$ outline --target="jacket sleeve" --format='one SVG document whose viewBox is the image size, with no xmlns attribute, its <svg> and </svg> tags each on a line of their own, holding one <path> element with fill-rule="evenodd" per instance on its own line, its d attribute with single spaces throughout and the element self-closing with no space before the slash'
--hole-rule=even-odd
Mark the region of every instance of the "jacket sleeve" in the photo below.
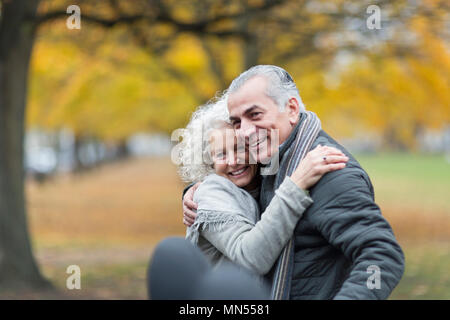
<svg viewBox="0 0 450 320">
<path fill-rule="evenodd" d="M 361 168 L 347 168 L 333 174 L 333 179 L 320 186 L 321 190 L 314 190 L 321 194 L 320 204 L 311 216 L 321 234 L 335 247 L 341 250 L 346 257 L 352 264 L 350 273 L 333 299 L 386 299 L 401 279 L 404 269 L 404 255 L 394 236 L 391 228 L 387 221 L 382 217 L 380 209 L 374 201 L 371 183 L 366 173 Z"/>
<path fill-rule="evenodd" d="M 305 192 L 296 186 L 288 176 L 276 191 L 275 195 L 260 220 L 256 223 L 245 218 L 241 218 L 232 219 L 232 223 L 225 223 L 225 228 L 203 228 L 200 234 L 228 258 L 235 263 L 261 275 L 266 274 L 272 267 L 285 245 L 292 236 L 294 228 L 306 209 L 312 203 L 312 199 L 307 196 Z M 228 200 L 223 190 L 218 191 L 213 193 L 223 201 Z M 198 217 L 202 220 L 201 215 L 208 214 L 217 214 L 217 212 L 203 212 L 199 203 Z M 235 217 L 241 217 L 245 216 L 245 212 L 235 212 Z M 221 212 L 220 215 L 225 216 L 227 212 Z"/>
<path fill-rule="evenodd" d="M 184 196 L 187 191 L 193 186 L 194 186 L 195 183 L 191 183 L 185 187 L 182 192 L 182 202 L 184 197 Z"/>
</svg>

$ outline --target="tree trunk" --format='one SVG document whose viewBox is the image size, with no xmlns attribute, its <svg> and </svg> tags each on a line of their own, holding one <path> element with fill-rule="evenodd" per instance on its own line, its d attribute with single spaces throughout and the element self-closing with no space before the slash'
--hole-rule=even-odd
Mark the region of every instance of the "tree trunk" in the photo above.
<svg viewBox="0 0 450 320">
<path fill-rule="evenodd" d="M 245 70 L 246 70 L 258 64 L 259 56 L 259 51 L 258 49 L 256 35 L 255 37 L 248 39 L 247 38 L 245 42 L 244 53 L 244 62 Z"/>
<path fill-rule="evenodd" d="M 48 287 L 50 283 L 42 277 L 32 252 L 26 216 L 24 185 L 23 145 L 24 135 L 24 119 L 27 89 L 27 81 L 30 56 L 34 39 L 34 28 L 32 19 L 35 14 L 38 0 L 2 1 L 0 21 L 0 289 L 11 288 L 18 288 L 23 289 Z"/>
<path fill-rule="evenodd" d="M 81 173 L 85 168 L 83 163 L 81 160 L 81 150 L 83 145 L 84 139 L 80 136 L 76 134 L 74 138 L 74 146 L 73 144 L 74 150 L 74 167 L 73 169 L 75 173 Z"/>
<path fill-rule="evenodd" d="M 249 32 L 250 28 L 249 24 L 252 17 L 249 15 L 245 15 L 238 21 L 239 29 L 242 30 L 248 31 L 251 36 L 244 38 L 244 46 L 242 47 L 243 53 L 243 63 L 244 71 L 258 64 L 259 56 L 258 44 L 257 33 Z M 244 6 L 245 10 L 249 10 L 247 2 Z"/>
<path fill-rule="evenodd" d="M 117 148 L 116 159 L 119 160 L 126 159 L 129 155 L 129 153 L 126 140 L 122 140 L 118 143 Z"/>
</svg>

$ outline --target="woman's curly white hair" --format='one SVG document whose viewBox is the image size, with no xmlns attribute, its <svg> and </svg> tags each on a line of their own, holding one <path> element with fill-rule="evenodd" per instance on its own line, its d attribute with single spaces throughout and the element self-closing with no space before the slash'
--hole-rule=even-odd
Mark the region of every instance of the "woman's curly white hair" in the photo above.
<svg viewBox="0 0 450 320">
<path fill-rule="evenodd" d="M 181 178 L 185 182 L 196 182 L 200 181 L 210 174 L 214 172 L 213 163 L 210 151 L 210 135 L 212 130 L 226 126 L 229 122 L 229 114 L 227 108 L 226 97 L 223 96 L 217 100 L 210 102 L 200 107 L 192 114 L 191 118 L 182 135 L 182 141 L 179 145 L 178 156 L 179 167 L 178 172 Z"/>
</svg>

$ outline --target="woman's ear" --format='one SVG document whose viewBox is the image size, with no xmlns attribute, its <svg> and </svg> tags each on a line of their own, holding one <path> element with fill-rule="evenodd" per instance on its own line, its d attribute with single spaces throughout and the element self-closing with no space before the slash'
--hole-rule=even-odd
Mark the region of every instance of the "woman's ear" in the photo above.
<svg viewBox="0 0 450 320">
<path fill-rule="evenodd" d="M 285 110 L 288 114 L 288 118 L 291 125 L 293 126 L 297 124 L 299 117 L 300 109 L 299 104 L 296 98 L 293 97 L 289 99 L 286 105 L 286 109 Z"/>
</svg>

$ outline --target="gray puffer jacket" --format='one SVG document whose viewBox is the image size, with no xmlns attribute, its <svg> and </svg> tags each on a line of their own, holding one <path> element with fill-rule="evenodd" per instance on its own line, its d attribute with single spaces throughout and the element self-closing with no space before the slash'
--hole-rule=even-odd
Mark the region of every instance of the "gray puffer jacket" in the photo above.
<svg viewBox="0 0 450 320">
<path fill-rule="evenodd" d="M 374 201 L 374 190 L 368 175 L 350 153 L 322 130 L 311 148 L 315 148 L 318 144 L 332 146 L 343 151 L 349 158 L 346 168 L 325 174 L 318 183 L 309 190 L 314 203 L 305 211 L 303 218 L 294 231 L 295 246 L 294 263 L 290 280 L 290 299 L 386 299 L 401 279 L 404 269 L 404 256 L 388 222 L 383 218 L 380 209 Z M 270 198 L 275 176 L 266 176 L 263 180 L 260 202 L 263 211 Z M 274 267 L 267 276 L 270 280 Z M 286 153 L 290 145 L 288 145 L 284 147 Z M 381 282 L 376 282 L 377 277 Z"/>
</svg>

